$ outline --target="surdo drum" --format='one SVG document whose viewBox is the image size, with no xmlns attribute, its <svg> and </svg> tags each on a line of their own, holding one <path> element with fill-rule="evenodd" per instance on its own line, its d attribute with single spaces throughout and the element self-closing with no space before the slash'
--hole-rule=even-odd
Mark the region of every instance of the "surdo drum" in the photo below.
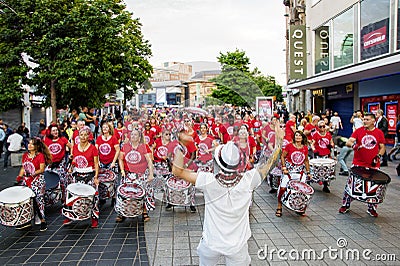
<svg viewBox="0 0 400 266">
<path fill-rule="evenodd" d="M 312 182 L 320 183 L 319 182 L 329 181 L 335 178 L 335 169 L 336 161 L 332 159 L 326 158 L 318 158 L 314 159 L 309 160 L 310 167 L 311 179 Z"/>
<path fill-rule="evenodd" d="M 13 186 L 5 189 L 0 192 L 0 221 L 2 225 L 9 226 L 18 226 L 27 223 L 31 221 L 34 215 L 33 208 L 33 198 L 35 194 L 29 187 L 21 186 Z"/>
<path fill-rule="evenodd" d="M 44 172 L 45 186 L 45 193 L 44 197 L 45 203 L 46 206 L 50 206 L 55 204 L 59 201 L 61 200 L 61 190 L 60 177 L 58 173 L 51 171 L 46 171 Z"/>
<path fill-rule="evenodd" d="M 62 210 L 62 214 L 67 218 L 74 220 L 84 220 L 90 218 L 93 207 L 94 202 L 94 198 L 96 191 L 92 186 L 86 184 L 80 183 L 75 183 L 68 185 L 67 190 L 66 201 Z"/>
<path fill-rule="evenodd" d="M 288 182 L 285 193 L 282 196 L 282 203 L 288 208 L 296 212 L 303 213 L 306 209 L 314 193 L 314 189 L 306 183 L 296 180 L 292 180 Z"/>
<path fill-rule="evenodd" d="M 366 168 L 362 167 L 352 167 L 350 170 L 350 175 L 347 181 L 345 189 L 348 195 L 357 200 L 362 202 L 369 203 L 378 204 L 383 202 L 386 192 L 387 187 L 391 180 L 389 176 L 385 173 L 379 170 Z"/>
<path fill-rule="evenodd" d="M 270 178 L 268 178 L 269 186 L 273 189 L 278 189 L 279 187 L 279 182 L 282 175 L 282 170 L 277 167 L 275 167 L 275 168 L 271 170 L 269 174 Z"/>
<path fill-rule="evenodd" d="M 99 193 L 99 197 L 102 199 L 107 199 L 112 198 L 115 194 L 115 181 L 116 175 L 112 170 L 106 169 L 100 169 L 99 172 L 98 176 L 99 182 L 99 189 L 98 187 Z"/>
<path fill-rule="evenodd" d="M 186 206 L 191 204 L 191 194 L 192 184 L 182 179 L 180 179 L 174 176 L 172 176 L 167 180 L 166 185 L 166 198 L 168 203 L 175 205 Z"/>
<path fill-rule="evenodd" d="M 120 215 L 127 217 L 135 217 L 142 214 L 143 210 L 143 206 L 145 194 L 145 189 L 136 183 L 124 183 L 117 188 L 117 198 L 115 207 L 115 211 Z"/>
</svg>

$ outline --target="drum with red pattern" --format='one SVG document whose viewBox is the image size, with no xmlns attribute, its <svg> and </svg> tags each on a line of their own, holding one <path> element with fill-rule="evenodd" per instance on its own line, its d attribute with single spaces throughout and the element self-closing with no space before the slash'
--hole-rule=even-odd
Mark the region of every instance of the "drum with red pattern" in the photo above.
<svg viewBox="0 0 400 266">
<path fill-rule="evenodd" d="M 185 206 L 190 205 L 192 200 L 191 195 L 192 184 L 182 179 L 180 179 L 174 176 L 172 176 L 167 180 L 166 187 L 166 199 L 168 203 L 175 205 Z"/>
<path fill-rule="evenodd" d="M 93 207 L 94 202 L 94 198 L 96 191 L 93 187 L 87 184 L 79 183 L 75 183 L 68 185 L 67 190 L 66 200 L 64 205 L 62 209 L 62 214 L 67 218 L 71 220 L 78 221 L 87 219 L 91 218 L 91 214 Z"/>
<path fill-rule="evenodd" d="M 33 209 L 33 198 L 35 194 L 29 187 L 21 186 L 15 186 L 4 189 L 0 193 L 0 224 L 7 226 L 16 226 L 24 224 L 30 222 L 32 219 L 34 214 Z"/>
<path fill-rule="evenodd" d="M 101 199 L 107 199 L 112 198 L 115 194 L 115 183 L 116 175 L 112 170 L 100 168 L 98 176 L 99 182 L 99 195 Z"/>
<path fill-rule="evenodd" d="M 127 217 L 135 217 L 142 214 L 143 210 L 143 206 L 145 194 L 145 189 L 136 183 L 124 183 L 117 188 L 117 198 L 115 207 L 115 211 L 120 215 Z"/>
<path fill-rule="evenodd" d="M 282 196 L 282 203 L 289 209 L 299 213 L 304 213 L 314 193 L 314 189 L 309 185 L 305 183 L 298 180 L 292 180 L 288 182 L 285 193 Z"/>
<path fill-rule="evenodd" d="M 348 195 L 357 200 L 363 202 L 375 204 L 378 204 L 383 202 L 386 192 L 387 187 L 391 180 L 389 176 L 385 173 L 379 170 L 366 168 L 362 167 L 352 167 L 350 170 L 350 175 L 347 181 L 345 189 Z"/>
</svg>

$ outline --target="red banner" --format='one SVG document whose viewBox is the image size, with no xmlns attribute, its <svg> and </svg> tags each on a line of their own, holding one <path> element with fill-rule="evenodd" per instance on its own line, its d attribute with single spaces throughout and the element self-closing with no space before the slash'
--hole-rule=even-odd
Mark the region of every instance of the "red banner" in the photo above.
<svg viewBox="0 0 400 266">
<path fill-rule="evenodd" d="M 388 120 L 388 130 L 391 131 L 396 131 L 397 117 L 397 102 L 393 102 L 395 103 L 387 103 L 386 106 L 386 116 Z"/>
</svg>

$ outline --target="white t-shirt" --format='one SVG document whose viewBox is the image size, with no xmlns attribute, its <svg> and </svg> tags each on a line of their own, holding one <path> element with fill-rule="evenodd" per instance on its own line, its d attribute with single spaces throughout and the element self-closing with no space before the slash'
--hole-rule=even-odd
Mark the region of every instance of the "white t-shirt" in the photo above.
<svg viewBox="0 0 400 266">
<path fill-rule="evenodd" d="M 23 138 L 20 134 L 16 133 L 14 133 L 8 137 L 7 142 L 10 143 L 9 148 L 8 146 L 8 151 L 13 151 L 11 152 L 19 151 L 21 148 L 21 143 L 23 139 Z"/>
<path fill-rule="evenodd" d="M 332 128 L 337 129 L 339 129 L 341 121 L 341 118 L 338 116 L 332 116 L 330 120 L 330 121 L 332 124 Z"/>
<path fill-rule="evenodd" d="M 242 180 L 235 186 L 230 188 L 222 187 L 215 178 L 213 173 L 203 172 L 198 172 L 198 174 L 195 186 L 204 193 L 205 209 L 203 231 L 203 242 L 211 249 L 226 255 L 231 255 L 237 253 L 247 242 L 251 235 L 249 216 L 249 209 L 253 191 L 257 186 L 261 184 L 262 179 L 257 169 L 253 169 L 244 173 Z"/>
<path fill-rule="evenodd" d="M 363 126 L 363 122 L 361 118 L 356 117 L 356 118 L 353 119 L 353 131 Z"/>
</svg>

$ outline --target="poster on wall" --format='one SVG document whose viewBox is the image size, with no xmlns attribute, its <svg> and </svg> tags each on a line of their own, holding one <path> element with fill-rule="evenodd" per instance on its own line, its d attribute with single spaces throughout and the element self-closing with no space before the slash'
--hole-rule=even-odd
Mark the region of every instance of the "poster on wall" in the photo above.
<svg viewBox="0 0 400 266">
<path fill-rule="evenodd" d="M 374 102 L 372 103 L 368 103 L 368 112 L 371 113 L 375 114 L 376 115 L 378 109 L 380 109 L 380 103 L 378 102 Z"/>
<path fill-rule="evenodd" d="M 360 48 L 361 46 L 361 60 L 369 59 L 370 58 L 388 53 L 389 51 L 389 17 L 380 21 L 373 23 L 369 24 L 361 29 Z"/>
<path fill-rule="evenodd" d="M 385 103 L 385 110 L 386 116 L 388 120 L 388 130 L 391 131 L 396 131 L 397 117 L 397 108 L 398 102 L 396 101 L 392 102 L 389 102 Z"/>
<path fill-rule="evenodd" d="M 259 116 L 260 119 L 262 120 L 266 118 L 270 118 L 273 114 L 274 101 L 274 97 L 256 97 L 256 111 Z"/>
</svg>

